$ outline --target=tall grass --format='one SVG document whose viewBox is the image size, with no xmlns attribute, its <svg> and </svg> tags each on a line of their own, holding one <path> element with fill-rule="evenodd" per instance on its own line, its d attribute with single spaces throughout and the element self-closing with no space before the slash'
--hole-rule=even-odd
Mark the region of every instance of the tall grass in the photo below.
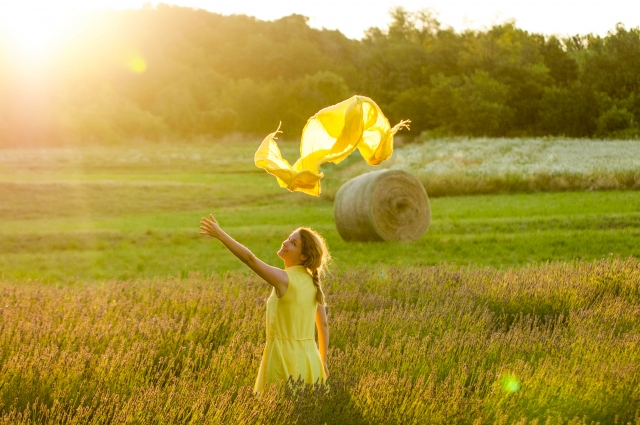
<svg viewBox="0 0 640 425">
<path fill-rule="evenodd" d="M 292 394 L 287 385 L 273 386 L 259 398 L 251 393 L 264 341 L 264 308 L 269 289 L 257 278 L 243 274 L 148 281 L 108 281 L 98 284 L 69 283 L 56 286 L 30 282 L 0 282 L 0 416 L 6 424 L 51 423 L 175 424 L 194 423 L 325 423 L 544 424 L 640 423 L 640 263 L 633 259 L 611 259 L 588 263 L 533 266 L 518 270 L 464 269 L 449 266 L 397 268 L 350 269 L 327 279 L 331 338 L 329 358 L 330 388 L 303 389 Z"/>
<path fill-rule="evenodd" d="M 547 192 L 580 191 L 623 190 L 640 190 L 640 172 L 630 172 L 592 172 L 581 174 L 557 173 L 559 174 L 544 173 L 525 175 L 515 174 L 485 175 L 481 176 L 459 172 L 446 175 L 431 175 L 425 172 L 416 173 L 430 196 L 437 197 L 466 195 Z"/>
<path fill-rule="evenodd" d="M 419 177 L 431 197 L 483 194 L 540 192 L 614 190 L 640 190 L 640 140 L 602 140 L 547 138 L 512 139 L 494 138 L 469 138 L 424 140 L 397 148 L 390 160 L 383 163 L 382 167 L 405 170 Z M 352 161 L 334 176 L 329 176 L 324 198 L 333 199 L 342 182 L 371 169 L 358 161 Z"/>
<path fill-rule="evenodd" d="M 391 167 L 407 169 L 416 173 L 431 196 L 447 196 L 471 194 L 566 191 L 571 190 L 640 190 L 640 159 L 640 140 L 597 140 L 553 138 L 517 139 L 479 139 L 428 140 L 419 145 L 408 146 L 399 150 Z"/>
</svg>

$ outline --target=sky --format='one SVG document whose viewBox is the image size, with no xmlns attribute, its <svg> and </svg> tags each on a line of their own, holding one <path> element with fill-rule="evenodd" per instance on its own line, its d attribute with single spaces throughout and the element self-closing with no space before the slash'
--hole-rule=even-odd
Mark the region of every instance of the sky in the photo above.
<svg viewBox="0 0 640 425">
<path fill-rule="evenodd" d="M 519 27 L 529 31 L 547 34 L 570 35 L 592 33 L 604 35 L 620 21 L 628 27 L 640 27 L 640 0 L 534 0 L 521 1 L 517 0 L 395 0 L 328 0 L 318 1 L 286 0 L 274 1 L 236 0 L 232 1 L 182 0 L 172 0 L 174 4 L 201 8 L 225 14 L 242 13 L 255 16 L 261 19 L 272 20 L 295 12 L 309 17 L 311 26 L 318 28 L 338 29 L 350 38 L 361 38 L 366 29 L 373 26 L 386 27 L 390 20 L 388 11 L 395 6 L 401 6 L 410 11 L 414 11 L 427 8 L 435 11 L 441 23 L 459 30 L 468 28 L 481 29 L 513 18 Z M 119 3 L 129 3 L 123 0 Z"/>
<path fill-rule="evenodd" d="M 297 0 L 224 0 L 164 0 L 163 3 L 202 9 L 224 14 L 246 14 L 265 20 L 272 20 L 295 13 L 307 16 L 312 27 L 318 28 L 337 29 L 350 38 L 362 38 L 365 30 L 371 27 L 385 28 L 390 21 L 389 10 L 398 5 L 410 11 L 430 8 L 444 26 L 450 26 L 457 30 L 470 29 L 482 29 L 507 20 L 515 20 L 517 26 L 527 31 L 560 36 L 591 33 L 605 35 L 619 22 L 628 27 L 640 27 L 640 0 L 529 0 L 525 1 L 511 0 L 328 0 L 317 1 Z M 122 9 L 157 5 L 159 1 L 137 0 L 0 0 L 0 33 L 8 34 L 25 52 L 44 53 L 57 36 L 75 24 L 85 12 L 103 8 Z"/>
</svg>

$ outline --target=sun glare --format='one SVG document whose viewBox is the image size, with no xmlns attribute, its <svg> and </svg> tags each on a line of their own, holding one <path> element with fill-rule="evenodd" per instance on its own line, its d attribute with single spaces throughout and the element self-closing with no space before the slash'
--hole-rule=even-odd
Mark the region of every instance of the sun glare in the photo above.
<svg viewBox="0 0 640 425">
<path fill-rule="evenodd" d="M 39 62 L 47 59 L 53 51 L 65 33 L 73 23 L 79 12 L 68 7 L 62 7 L 53 3 L 28 1 L 24 2 L 13 1 L 6 4 L 0 4 L 0 31 L 7 42 L 9 48 L 15 53 L 15 57 L 28 62 Z"/>
</svg>

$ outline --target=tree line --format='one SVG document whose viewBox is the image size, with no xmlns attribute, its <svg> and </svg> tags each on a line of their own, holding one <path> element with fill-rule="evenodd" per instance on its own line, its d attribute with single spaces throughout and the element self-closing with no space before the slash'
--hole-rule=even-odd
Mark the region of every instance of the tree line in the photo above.
<svg viewBox="0 0 640 425">
<path fill-rule="evenodd" d="M 8 42 L 0 40 L 0 144 L 17 146 L 61 141 L 92 142 L 114 142 L 136 139 L 189 138 L 203 135 L 220 136 L 236 131 L 264 135 L 275 130 L 280 122 L 287 138 L 298 138 L 307 118 L 320 109 L 358 93 L 375 99 L 392 122 L 411 118 L 413 136 L 547 136 L 629 138 L 640 137 L 640 28 L 628 29 L 619 24 L 604 37 L 590 34 L 563 38 L 527 32 L 508 21 L 484 30 L 457 31 L 441 25 L 430 11 L 409 12 L 401 8 L 392 9 L 389 28 L 370 28 L 362 40 L 351 40 L 338 31 L 312 29 L 304 16 L 292 15 L 270 22 L 243 15 L 224 16 L 202 10 L 161 5 L 134 10 L 99 12 L 92 16 L 44 64 L 28 66 L 17 62 Z"/>
</svg>

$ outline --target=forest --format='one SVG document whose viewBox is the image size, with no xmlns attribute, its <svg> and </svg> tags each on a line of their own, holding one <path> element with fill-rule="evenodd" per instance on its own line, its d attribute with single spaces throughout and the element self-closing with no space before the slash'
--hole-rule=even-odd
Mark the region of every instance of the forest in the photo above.
<svg viewBox="0 0 640 425">
<path fill-rule="evenodd" d="M 591 34 L 563 38 L 524 31 L 508 21 L 483 30 L 456 31 L 441 24 L 430 10 L 411 12 L 399 7 L 392 10 L 389 28 L 370 28 L 362 40 L 351 40 L 338 31 L 310 28 L 306 16 L 292 15 L 270 22 L 243 15 L 228 16 L 182 7 L 160 5 L 141 9 L 95 12 L 42 63 L 30 64 L 17 60 L 7 40 L 0 40 L 0 146 L 40 146 L 129 143 L 139 140 L 189 140 L 204 136 L 219 137 L 235 132 L 262 135 L 275 131 L 281 121 L 285 139 L 298 138 L 307 119 L 322 108 L 358 93 L 375 99 L 393 124 L 401 119 L 411 119 L 410 137 L 488 136 L 493 137 L 528 137 L 553 136 L 631 139 L 640 137 L 640 28 L 615 27 L 604 37 Z"/>
</svg>

